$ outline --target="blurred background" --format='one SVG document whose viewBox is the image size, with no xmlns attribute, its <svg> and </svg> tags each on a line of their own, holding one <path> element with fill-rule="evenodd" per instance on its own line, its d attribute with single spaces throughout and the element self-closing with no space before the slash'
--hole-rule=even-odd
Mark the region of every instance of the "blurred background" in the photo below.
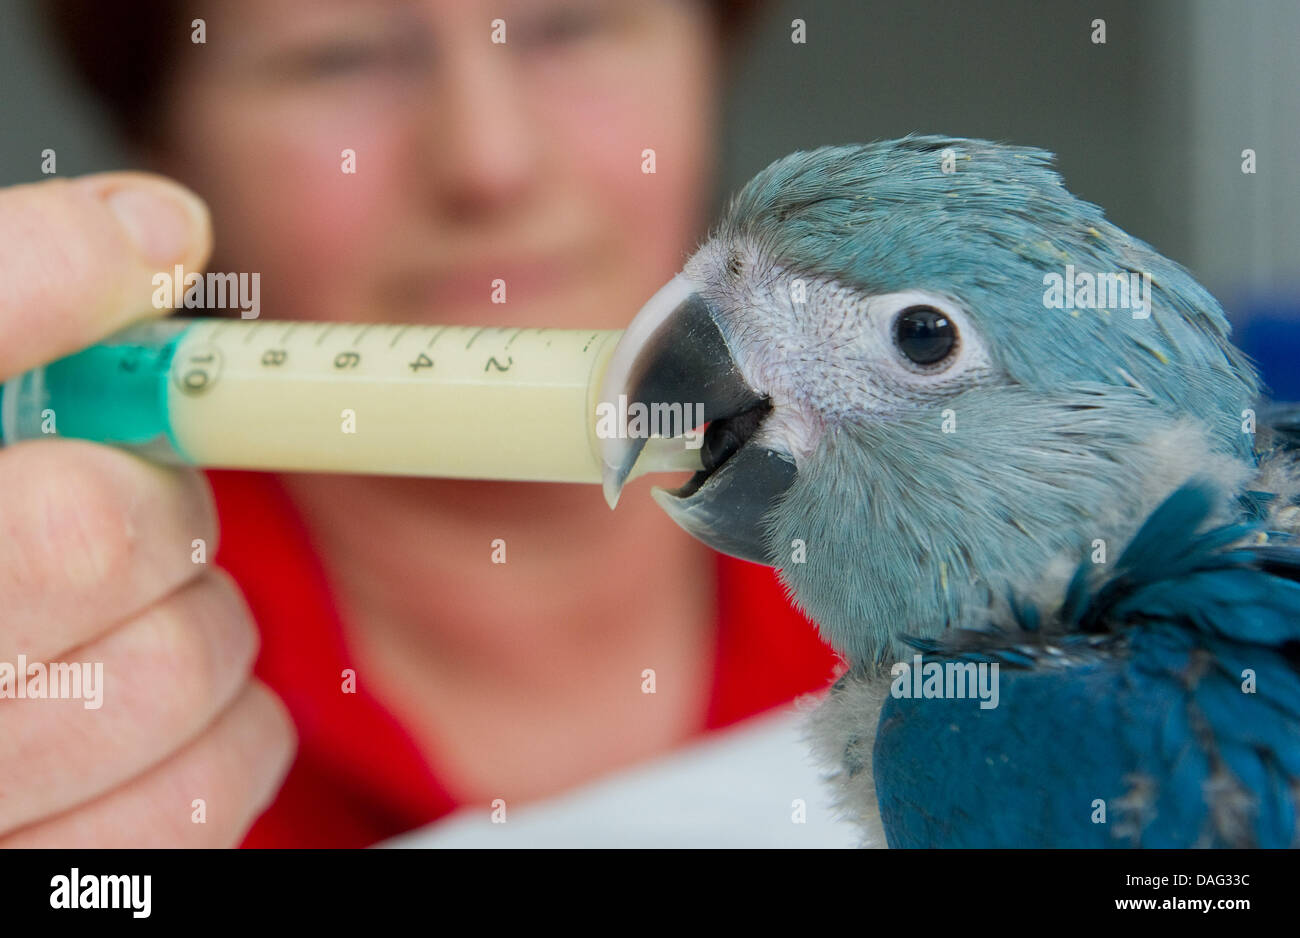
<svg viewBox="0 0 1300 938">
<path fill-rule="evenodd" d="M 729 71 L 718 201 L 767 162 L 794 149 L 928 132 L 985 137 L 1053 149 L 1069 188 L 1102 206 L 1117 224 L 1188 266 L 1227 306 L 1241 343 L 1260 363 L 1277 396 L 1300 399 L 1300 376 L 1289 364 L 1300 357 L 1300 60 L 1300 4 L 1293 0 L 1168 0 L 1071 2 L 922 0 L 789 0 L 762 5 Z M 42 149 L 56 148 L 60 176 L 125 166 L 124 151 L 91 100 L 77 87 L 25 0 L 0 0 L 0 185 L 38 180 Z M 791 43 L 791 22 L 806 22 L 806 44 Z M 1256 151 L 1256 174 L 1241 172 L 1244 149 Z M 1095 18 L 1106 21 L 1106 44 L 1091 41 Z"/>
</svg>

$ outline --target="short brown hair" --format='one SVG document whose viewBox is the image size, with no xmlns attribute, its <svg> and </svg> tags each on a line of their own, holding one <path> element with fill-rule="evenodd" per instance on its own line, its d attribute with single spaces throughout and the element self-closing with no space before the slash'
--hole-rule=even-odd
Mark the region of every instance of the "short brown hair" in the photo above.
<svg viewBox="0 0 1300 938">
<path fill-rule="evenodd" d="M 98 0 L 91 6 L 80 0 L 33 0 L 80 81 L 100 100 L 118 130 L 130 141 L 147 142 L 155 126 L 153 120 L 166 94 L 166 79 L 173 67 L 180 44 L 176 40 L 194 11 L 194 0 Z M 727 46 L 747 32 L 764 0 L 707 0 Z"/>
</svg>

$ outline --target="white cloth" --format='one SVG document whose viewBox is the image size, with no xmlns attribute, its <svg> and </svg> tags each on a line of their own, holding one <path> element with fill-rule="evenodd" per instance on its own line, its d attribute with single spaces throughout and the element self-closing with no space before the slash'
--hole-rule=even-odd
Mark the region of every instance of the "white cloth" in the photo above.
<svg viewBox="0 0 1300 938">
<path fill-rule="evenodd" d="M 829 789 L 810 759 L 808 744 L 802 739 L 807 713 L 779 708 L 711 735 L 662 759 L 612 774 L 548 800 L 518 807 L 506 806 L 506 823 L 493 823 L 490 809 L 461 810 L 432 825 L 382 845 L 395 848 L 570 847 L 676 847 L 841 848 L 857 846 L 860 837 L 852 825 L 834 818 L 829 807 Z M 797 821 L 800 800 L 803 804 L 803 822 Z"/>
</svg>

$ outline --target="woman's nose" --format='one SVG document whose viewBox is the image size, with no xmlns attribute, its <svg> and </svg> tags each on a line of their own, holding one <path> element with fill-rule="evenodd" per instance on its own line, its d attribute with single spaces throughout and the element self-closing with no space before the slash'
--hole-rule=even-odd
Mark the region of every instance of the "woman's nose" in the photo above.
<svg viewBox="0 0 1300 938">
<path fill-rule="evenodd" d="M 449 210 L 459 214 L 478 213 L 517 203 L 538 173 L 539 140 L 527 106 L 527 96 L 505 46 L 484 44 L 480 48 L 464 49 L 448 57 L 436 90 L 437 106 L 431 109 L 424 132 L 428 165 L 438 188 L 438 197 Z"/>
</svg>

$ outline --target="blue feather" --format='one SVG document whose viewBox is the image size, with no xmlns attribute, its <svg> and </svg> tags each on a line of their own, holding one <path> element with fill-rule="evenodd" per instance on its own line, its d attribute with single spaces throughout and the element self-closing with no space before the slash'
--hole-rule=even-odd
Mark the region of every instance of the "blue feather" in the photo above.
<svg viewBox="0 0 1300 938">
<path fill-rule="evenodd" d="M 1094 657 L 1063 668 L 1045 668 L 1043 658 L 1001 646 L 1016 637 L 998 628 L 971 630 L 929 644 L 933 660 L 998 660 L 1014 669 L 1003 675 L 999 708 L 984 712 L 965 701 L 889 699 L 883 708 L 874 755 L 877 795 L 891 846 L 1293 846 L 1297 839 L 1295 796 L 1300 782 L 1300 549 L 1236 546 L 1250 526 L 1233 524 L 1200 531 L 1216 504 L 1212 488 L 1195 481 L 1177 490 L 1146 520 L 1106 581 L 1086 591 L 1087 575 L 1075 572 L 1066 606 L 1034 642 L 1079 646 L 1081 623 L 1109 637 L 1109 644 L 1093 636 Z M 935 766 L 961 765 L 962 785 L 937 778 Z M 1014 770 L 987 753 L 1018 752 Z M 1093 804 L 1104 804 L 1110 813 L 1104 823 L 1095 823 Z M 1048 801 L 1027 814 L 1020 807 L 1027 799 Z"/>
</svg>

